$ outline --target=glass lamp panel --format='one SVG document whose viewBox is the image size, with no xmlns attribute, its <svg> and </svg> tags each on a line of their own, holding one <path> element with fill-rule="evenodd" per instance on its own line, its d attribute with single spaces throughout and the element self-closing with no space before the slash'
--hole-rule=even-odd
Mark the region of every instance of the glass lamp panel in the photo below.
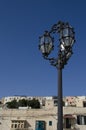
<svg viewBox="0 0 86 130">
<path fill-rule="evenodd" d="M 74 42 L 74 38 L 72 37 L 70 37 L 70 41 L 71 47 L 73 46 Z"/>
<path fill-rule="evenodd" d="M 63 30 L 60 30 L 59 34 L 60 32 L 60 39 L 62 39 L 63 35 Z"/>
<path fill-rule="evenodd" d="M 47 44 L 49 43 L 45 44 L 45 54 L 49 54 L 50 52 L 49 48 L 49 44 Z"/>
<path fill-rule="evenodd" d="M 72 53 L 73 52 L 68 52 L 66 55 L 66 59 L 69 59 L 71 57 Z"/>
<path fill-rule="evenodd" d="M 51 37 L 49 36 L 45 36 L 44 40 L 45 50 L 46 53 L 49 54 L 53 48 L 53 42 Z"/>
<path fill-rule="evenodd" d="M 65 37 L 61 39 L 61 43 L 65 46 L 63 47 L 71 46 L 72 47 L 74 43 L 74 38 L 70 37 Z"/>
<path fill-rule="evenodd" d="M 69 29 L 68 28 L 64 28 L 63 31 L 63 37 L 65 37 L 69 36 Z"/>
<path fill-rule="evenodd" d="M 42 45 L 39 45 L 39 49 L 40 49 L 42 53 L 45 53 L 45 49 L 44 44 L 40 44 Z"/>
<path fill-rule="evenodd" d="M 41 38 L 40 36 L 40 40 L 39 43 L 40 41 L 39 48 L 42 53 L 46 52 L 45 51 L 44 44 L 44 36 L 42 36 Z"/>
<path fill-rule="evenodd" d="M 50 43 L 51 40 L 49 36 L 45 36 L 44 38 L 44 42 L 45 44 Z"/>
<path fill-rule="evenodd" d="M 51 42 L 48 46 L 49 50 L 49 54 L 53 49 L 53 44 Z"/>
<path fill-rule="evenodd" d="M 43 44 L 44 44 L 44 37 L 43 35 L 40 39 L 40 45 Z"/>
<path fill-rule="evenodd" d="M 69 30 L 70 34 L 70 43 L 72 47 L 75 41 L 74 37 L 74 33 L 73 28 L 70 28 L 70 32 Z"/>
<path fill-rule="evenodd" d="M 74 33 L 73 28 L 69 28 L 69 35 L 72 37 L 74 37 Z"/>
<path fill-rule="evenodd" d="M 65 46 L 64 47 L 70 46 L 70 37 L 64 37 L 61 39 L 61 43 Z"/>
<path fill-rule="evenodd" d="M 64 41 L 65 46 L 70 46 L 71 45 L 70 41 L 70 37 L 66 37 L 65 36 Z"/>
<path fill-rule="evenodd" d="M 53 48 L 53 41 L 51 37 L 47 35 L 45 36 L 45 35 L 40 38 L 40 42 L 39 49 L 41 50 L 42 54 L 47 56 L 47 54 L 48 56 Z"/>
</svg>

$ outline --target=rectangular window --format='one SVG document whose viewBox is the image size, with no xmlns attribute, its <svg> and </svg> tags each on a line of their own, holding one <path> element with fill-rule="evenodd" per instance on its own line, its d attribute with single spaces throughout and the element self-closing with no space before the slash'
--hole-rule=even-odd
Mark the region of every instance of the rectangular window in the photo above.
<svg viewBox="0 0 86 130">
<path fill-rule="evenodd" d="M 86 116 L 84 116 L 84 122 L 86 125 Z"/>
<path fill-rule="evenodd" d="M 52 121 L 49 121 L 49 126 L 52 126 Z"/>
<path fill-rule="evenodd" d="M 86 107 L 86 101 L 83 101 L 83 107 Z"/>
<path fill-rule="evenodd" d="M 45 121 L 39 120 L 40 121 L 36 121 L 36 130 L 45 130 L 45 124 L 46 126 Z"/>
<path fill-rule="evenodd" d="M 71 120 L 68 118 L 66 118 L 66 128 L 71 128 Z"/>
<path fill-rule="evenodd" d="M 78 115 L 77 118 L 77 124 L 82 125 L 86 125 L 86 116 L 82 115 Z"/>
</svg>

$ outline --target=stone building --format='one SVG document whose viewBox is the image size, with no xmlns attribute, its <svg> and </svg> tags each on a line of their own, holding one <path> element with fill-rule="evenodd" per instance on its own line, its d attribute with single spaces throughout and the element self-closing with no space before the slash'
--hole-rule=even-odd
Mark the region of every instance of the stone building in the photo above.
<svg viewBox="0 0 86 130">
<path fill-rule="evenodd" d="M 40 109 L 31 109 L 23 107 L 22 107 L 19 109 L 10 109 L 3 107 L 1 107 L 0 112 L 0 130 L 57 130 L 57 125 L 58 119 L 57 114 L 58 116 L 57 109 L 56 98 L 47 97 L 45 101 L 45 105 Z M 68 101 L 70 104 L 63 107 L 63 126 L 64 130 L 86 130 L 86 107 L 85 103 L 86 103 L 85 97 L 68 97 L 64 99 L 64 101 Z M 41 99 L 44 100 L 44 99 L 45 98 Z M 74 104 L 75 103 L 77 104 Z"/>
<path fill-rule="evenodd" d="M 46 99 L 45 107 L 44 107 L 41 109 L 27 109 L 23 108 L 19 109 L 8 109 L 6 108 L 0 109 L 0 130 L 57 130 L 57 124 L 58 120 L 57 115 L 57 106 L 55 106 L 53 100 L 49 100 L 51 99 L 47 100 Z M 86 130 L 86 108 L 84 107 L 75 107 L 65 106 L 67 107 L 63 107 L 63 126 L 64 130 Z"/>
<path fill-rule="evenodd" d="M 41 106 L 45 106 L 46 100 L 50 101 L 48 100 L 50 100 L 54 102 L 54 105 L 58 106 L 57 105 L 58 102 L 57 99 L 58 101 L 57 96 L 48 96 L 44 97 L 34 96 L 26 96 L 22 95 L 24 96 L 13 96 L 3 97 L 2 100 L 0 100 L 3 104 L 7 104 L 5 103 L 10 102 L 13 100 L 19 101 L 19 100 L 23 99 L 32 100 L 34 98 L 39 100 Z M 64 105 L 65 106 L 81 107 L 86 107 L 86 96 L 65 96 L 67 97 L 63 97 Z"/>
<path fill-rule="evenodd" d="M 21 109 L 22 110 L 16 109 L 11 109 L 3 110 L 5 109 L 0 110 L 0 130 L 57 130 L 57 120 L 58 122 L 57 113 L 57 109 L 55 106 L 54 108 L 44 109 L 27 109 L 29 110 Z M 64 130 L 86 130 L 86 108 L 67 107 L 64 107 L 63 109 L 64 113 L 63 118 L 63 124 Z"/>
<path fill-rule="evenodd" d="M 65 103 L 65 106 L 80 107 L 86 107 L 86 97 L 84 96 L 66 96 L 68 97 L 64 97 L 64 99 L 63 99 Z"/>
<path fill-rule="evenodd" d="M 24 99 L 28 100 L 32 100 L 34 98 L 38 100 L 39 100 L 41 106 L 44 106 L 45 105 L 45 101 L 48 100 L 53 100 L 53 96 L 48 96 L 44 97 L 40 96 L 41 97 L 37 96 L 26 96 L 22 95 L 24 96 L 13 96 L 3 97 L 1 100 L 3 104 L 7 104 L 5 103 L 10 102 L 14 100 L 18 101 Z"/>
</svg>

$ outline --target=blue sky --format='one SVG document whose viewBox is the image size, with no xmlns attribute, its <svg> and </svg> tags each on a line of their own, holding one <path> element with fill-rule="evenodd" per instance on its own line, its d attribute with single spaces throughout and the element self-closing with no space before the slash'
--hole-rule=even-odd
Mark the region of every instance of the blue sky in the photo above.
<svg viewBox="0 0 86 130">
<path fill-rule="evenodd" d="M 0 97 L 16 95 L 39 96 L 50 96 L 57 95 L 57 82 L 58 76 L 57 69 L 51 66 L 48 61 L 44 60 L 41 55 L 41 53 L 38 49 L 39 40 L 39 36 L 43 34 L 45 30 L 50 30 L 51 26 L 61 20 L 65 22 L 69 22 L 75 29 L 76 37 L 76 42 L 73 49 L 74 54 L 73 54 L 68 63 L 65 67 L 63 71 L 63 95 L 66 96 L 79 96 L 86 95 L 86 38 L 86 1 L 84 0 L 71 0 L 73 1 L 65 0 L 2 0 L 4 1 L 0 1 Z"/>
</svg>

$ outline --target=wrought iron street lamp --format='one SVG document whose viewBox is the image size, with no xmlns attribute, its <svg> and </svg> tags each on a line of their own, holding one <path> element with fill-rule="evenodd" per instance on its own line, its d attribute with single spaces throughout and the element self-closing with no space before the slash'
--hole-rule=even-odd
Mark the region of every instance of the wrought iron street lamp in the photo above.
<svg viewBox="0 0 86 130">
<path fill-rule="evenodd" d="M 53 25 L 50 31 L 45 31 L 45 33 L 40 37 L 39 38 L 39 49 L 42 53 L 43 57 L 47 60 L 49 60 L 50 64 L 54 66 L 58 69 L 58 116 L 57 114 L 58 120 L 58 126 L 57 124 L 58 128 L 57 129 L 59 130 L 63 130 L 63 103 L 62 86 L 62 70 L 67 63 L 72 54 L 73 54 L 72 49 L 73 45 L 75 41 L 74 30 L 69 24 L 70 23 L 65 23 L 61 21 L 57 22 L 59 23 Z M 54 50 L 54 38 L 52 36 L 53 33 L 58 33 L 59 35 L 59 41 L 58 50 L 58 54 L 55 58 L 53 57 L 49 57 L 50 53 Z"/>
</svg>

